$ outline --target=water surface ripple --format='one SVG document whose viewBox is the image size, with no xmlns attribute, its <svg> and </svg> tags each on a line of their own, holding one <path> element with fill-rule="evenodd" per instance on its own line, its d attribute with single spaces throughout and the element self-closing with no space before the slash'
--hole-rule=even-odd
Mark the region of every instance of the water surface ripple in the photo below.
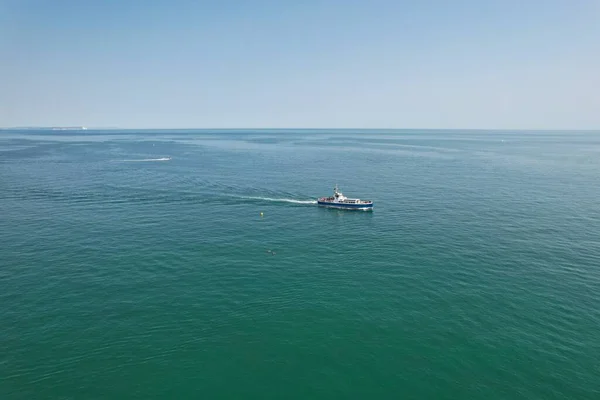
<svg viewBox="0 0 600 400">
<path fill-rule="evenodd" d="M 582 399 L 600 399 L 600 213 L 599 209 L 600 133 L 592 132 L 285 130 L 221 131 L 93 131 L 79 132 L 0 131 L 0 369 L 0 399 L 69 398 L 241 398 Z M 375 200 L 374 212 L 352 212 L 318 208 L 313 199 L 329 193 L 337 182 L 347 195 Z"/>
</svg>

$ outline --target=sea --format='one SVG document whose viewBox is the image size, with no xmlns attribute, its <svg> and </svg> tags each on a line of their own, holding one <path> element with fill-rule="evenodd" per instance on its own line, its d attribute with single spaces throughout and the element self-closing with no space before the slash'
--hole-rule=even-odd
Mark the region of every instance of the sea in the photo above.
<svg viewBox="0 0 600 400">
<path fill-rule="evenodd" d="M 600 399 L 600 131 L 385 130 L 116 130 L 56 131 L 31 129 L 0 131 L 0 399 L 28 399 Z M 331 195 L 336 183 L 345 196 L 375 201 L 372 211 L 342 210 L 318 207 L 316 198 Z"/>
</svg>

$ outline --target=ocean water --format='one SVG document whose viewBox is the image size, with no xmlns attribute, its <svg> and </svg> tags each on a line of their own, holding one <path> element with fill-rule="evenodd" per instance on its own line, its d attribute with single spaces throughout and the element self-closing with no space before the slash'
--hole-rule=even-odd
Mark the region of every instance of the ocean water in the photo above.
<svg viewBox="0 0 600 400">
<path fill-rule="evenodd" d="M 9 131 L 0 131 L 0 399 L 392 399 L 600 399 L 600 132 L 291 130 Z M 373 212 L 324 209 L 313 204 L 316 197 L 330 194 L 336 182 L 347 196 L 375 200 Z"/>
</svg>

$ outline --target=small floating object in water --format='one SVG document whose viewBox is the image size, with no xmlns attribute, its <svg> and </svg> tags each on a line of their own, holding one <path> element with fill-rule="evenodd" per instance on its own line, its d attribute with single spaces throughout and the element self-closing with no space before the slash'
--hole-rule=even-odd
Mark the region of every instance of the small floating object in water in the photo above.
<svg viewBox="0 0 600 400">
<path fill-rule="evenodd" d="M 271 253 L 273 251 L 269 249 L 268 251 L 267 249 L 267 253 Z"/>
<path fill-rule="evenodd" d="M 274 255 L 277 253 L 273 251 L 271 254 Z"/>
<path fill-rule="evenodd" d="M 260 216 L 263 217 L 263 212 L 260 212 Z"/>
</svg>

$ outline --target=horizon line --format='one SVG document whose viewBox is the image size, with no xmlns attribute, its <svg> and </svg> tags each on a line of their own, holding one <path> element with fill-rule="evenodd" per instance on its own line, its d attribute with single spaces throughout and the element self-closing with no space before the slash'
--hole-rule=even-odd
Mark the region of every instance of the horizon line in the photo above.
<svg viewBox="0 0 600 400">
<path fill-rule="evenodd" d="M 103 126 L 90 127 L 83 125 L 68 125 L 57 126 L 26 126 L 0 127 L 0 130 L 33 130 L 38 129 L 62 131 L 109 130 L 223 130 L 221 131 L 230 130 L 427 130 L 450 131 L 462 130 L 465 131 L 600 131 L 600 128 L 426 128 L 422 127 L 386 128 L 362 127 L 338 127 L 334 128 L 330 127 L 235 127 L 117 127 L 113 126 L 101 127 Z"/>
</svg>

